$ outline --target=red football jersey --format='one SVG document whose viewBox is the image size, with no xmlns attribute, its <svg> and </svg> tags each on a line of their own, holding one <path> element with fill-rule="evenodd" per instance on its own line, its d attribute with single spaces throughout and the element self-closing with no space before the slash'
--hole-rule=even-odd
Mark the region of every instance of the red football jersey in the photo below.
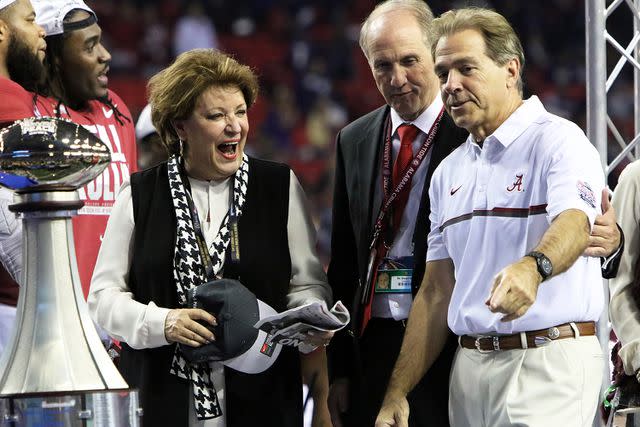
<svg viewBox="0 0 640 427">
<path fill-rule="evenodd" d="M 73 227 L 76 256 L 80 278 L 85 298 L 88 293 L 91 279 L 101 242 L 112 207 L 121 185 L 137 168 L 137 152 L 133 117 L 121 98 L 110 90 L 109 95 L 113 105 L 126 117 L 117 118 L 117 113 L 107 105 L 97 100 L 90 101 L 87 109 L 81 111 L 71 110 L 63 105 L 59 106 L 60 116 L 83 126 L 98 136 L 109 148 L 112 154 L 112 162 L 100 176 L 78 191 L 85 205 L 73 219 Z M 37 97 L 36 115 L 55 117 L 58 102 L 50 98 Z"/>
<path fill-rule="evenodd" d="M 0 128 L 10 124 L 17 120 L 34 116 L 33 111 L 33 93 L 28 92 L 18 84 L 6 78 L 0 76 Z M 15 306 L 17 303 L 19 287 L 15 281 L 10 276 L 5 268 L 0 264 L 0 298 L 0 305 L 8 305 Z"/>
<path fill-rule="evenodd" d="M 18 84 L 4 77 L 0 77 L 0 125 L 9 124 L 17 120 L 34 116 L 33 109 L 33 93 L 28 92 Z"/>
</svg>

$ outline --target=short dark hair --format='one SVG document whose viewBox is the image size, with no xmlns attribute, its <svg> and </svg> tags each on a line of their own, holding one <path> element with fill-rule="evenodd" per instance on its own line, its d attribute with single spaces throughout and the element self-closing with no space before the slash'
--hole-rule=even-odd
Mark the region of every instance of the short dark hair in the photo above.
<svg viewBox="0 0 640 427">
<path fill-rule="evenodd" d="M 62 32 L 64 33 L 54 35 L 46 36 L 47 47 L 46 48 L 45 62 L 46 76 L 44 83 L 38 88 L 37 92 L 42 95 L 56 98 L 59 101 L 56 110 L 56 115 L 60 117 L 60 106 L 63 100 L 68 100 L 62 74 L 62 61 L 64 46 L 66 41 L 72 32 Z M 117 121 L 123 125 L 123 118 L 131 123 L 131 119 L 125 115 L 116 107 L 108 96 L 106 97 L 97 99 L 113 110 Z M 70 23 L 78 13 L 90 13 L 83 9 L 73 9 L 66 14 L 62 24 Z M 54 93 L 53 88 L 58 88 L 59 93 Z"/>
<path fill-rule="evenodd" d="M 44 95 L 56 97 L 58 99 L 67 99 L 62 76 L 62 60 L 65 41 L 69 38 L 70 32 L 62 32 L 64 33 L 46 36 L 47 45 L 45 58 L 46 76 L 45 82 L 38 92 Z M 71 22 L 77 14 L 84 11 L 81 9 L 73 9 L 66 14 L 62 24 Z M 54 86 L 59 89 L 60 93 L 53 93 Z"/>
</svg>

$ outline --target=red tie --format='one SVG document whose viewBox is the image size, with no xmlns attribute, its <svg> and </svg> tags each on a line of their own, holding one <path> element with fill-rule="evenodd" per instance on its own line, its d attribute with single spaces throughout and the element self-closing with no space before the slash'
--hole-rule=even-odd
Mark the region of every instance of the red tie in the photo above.
<svg viewBox="0 0 640 427">
<path fill-rule="evenodd" d="M 412 145 L 419 131 L 416 126 L 409 124 L 401 124 L 397 130 L 401 141 L 400 148 L 393 168 L 392 183 L 394 189 L 403 177 L 405 171 L 413 159 L 413 150 Z M 393 202 L 393 227 L 394 231 L 398 230 L 405 207 L 408 200 L 411 187 L 411 180 L 409 180 Z"/>
<path fill-rule="evenodd" d="M 401 141 L 400 149 L 393 168 L 392 181 L 392 192 L 404 175 L 405 171 L 413 159 L 413 153 L 412 144 L 420 130 L 416 126 L 409 124 L 402 124 L 398 129 L 398 134 Z M 397 231 L 409 196 L 411 185 L 411 180 L 409 180 L 393 202 L 393 222 L 392 227 L 395 233 Z M 373 275 L 373 283 L 369 284 L 371 288 L 369 299 L 364 305 L 360 333 L 362 335 L 371 317 L 371 307 L 377 274 Z M 377 247 L 377 258 L 373 267 L 377 269 L 381 261 L 386 255 L 387 249 L 382 238 L 379 239 Z M 390 244 L 393 242 L 386 242 Z"/>
</svg>

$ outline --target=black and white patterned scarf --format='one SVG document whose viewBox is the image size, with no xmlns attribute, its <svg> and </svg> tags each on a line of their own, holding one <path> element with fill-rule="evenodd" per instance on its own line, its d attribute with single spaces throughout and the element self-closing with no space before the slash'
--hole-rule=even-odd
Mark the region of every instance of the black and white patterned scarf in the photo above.
<svg viewBox="0 0 640 427">
<path fill-rule="evenodd" d="M 187 192 L 180 173 L 182 158 L 174 155 L 168 162 L 168 172 L 169 184 L 177 221 L 176 240 L 173 271 L 177 289 L 179 306 L 186 306 L 186 297 L 188 290 L 208 281 L 206 274 L 205 265 L 200 255 L 195 229 L 190 210 Z M 222 413 L 213 383 L 212 372 L 208 363 L 190 364 L 183 357 L 178 344 L 175 351 L 170 372 L 178 377 L 190 380 L 193 385 L 193 392 L 196 416 L 200 420 L 209 419 L 219 417 Z M 225 251 L 230 241 L 230 232 L 228 227 L 229 215 L 227 214 L 223 220 L 215 240 L 209 249 L 214 275 L 218 274 L 223 265 Z M 246 196 L 248 177 L 248 158 L 245 154 L 241 165 L 234 177 L 233 203 L 237 217 L 241 215 Z"/>
</svg>

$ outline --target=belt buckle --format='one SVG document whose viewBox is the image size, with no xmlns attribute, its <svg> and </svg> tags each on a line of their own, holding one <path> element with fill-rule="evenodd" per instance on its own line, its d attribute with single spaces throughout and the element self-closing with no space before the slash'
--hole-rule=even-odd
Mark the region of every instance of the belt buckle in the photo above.
<svg viewBox="0 0 640 427">
<path fill-rule="evenodd" d="M 492 336 L 480 335 L 476 337 L 474 344 L 478 352 L 483 353 L 490 353 L 494 351 L 498 351 L 501 350 L 499 344 L 499 337 L 497 336 Z M 484 351 L 481 347 L 481 340 L 484 339 L 491 339 L 492 341 L 493 349 L 485 350 Z"/>
<path fill-rule="evenodd" d="M 560 335 L 560 330 L 556 327 L 552 327 L 547 329 L 547 336 L 535 336 L 534 339 L 535 347 L 541 347 L 549 344 L 554 340 L 558 339 Z"/>
</svg>

